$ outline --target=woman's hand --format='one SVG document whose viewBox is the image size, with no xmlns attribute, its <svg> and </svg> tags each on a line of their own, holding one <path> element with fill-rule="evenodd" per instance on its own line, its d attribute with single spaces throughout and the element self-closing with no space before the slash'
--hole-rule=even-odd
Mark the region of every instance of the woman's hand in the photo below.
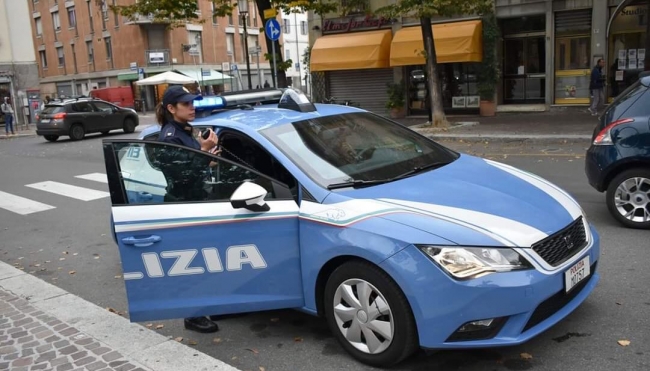
<svg viewBox="0 0 650 371">
<path fill-rule="evenodd" d="M 218 143 L 218 138 L 216 134 L 212 129 L 208 129 L 210 134 L 209 135 L 207 139 L 202 139 L 204 138 L 200 135 L 199 134 L 198 140 L 200 144 L 201 148 L 201 150 L 212 153 L 215 153 L 211 151 L 215 150 L 215 149 Z"/>
</svg>

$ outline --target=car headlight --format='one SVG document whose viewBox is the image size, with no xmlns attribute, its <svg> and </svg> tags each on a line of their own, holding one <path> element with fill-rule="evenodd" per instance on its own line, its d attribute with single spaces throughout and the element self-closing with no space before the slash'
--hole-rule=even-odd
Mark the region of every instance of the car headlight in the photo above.
<svg viewBox="0 0 650 371">
<path fill-rule="evenodd" d="M 445 271 L 455 278 L 460 279 L 469 279 L 481 277 L 492 273 L 513 271 L 518 270 L 531 269 L 532 265 L 522 256 L 511 248 L 473 247 L 455 247 L 449 246 L 415 245 Z"/>
</svg>

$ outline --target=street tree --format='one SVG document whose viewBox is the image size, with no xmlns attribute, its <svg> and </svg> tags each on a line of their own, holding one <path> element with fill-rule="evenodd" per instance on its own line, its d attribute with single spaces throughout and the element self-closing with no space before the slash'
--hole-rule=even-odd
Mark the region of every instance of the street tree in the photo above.
<svg viewBox="0 0 650 371">
<path fill-rule="evenodd" d="M 493 0 L 396 0 L 394 4 L 380 8 L 376 12 L 389 18 L 406 17 L 419 17 L 422 33 L 424 50 L 413 52 L 420 53 L 425 57 L 427 81 L 430 102 L 428 102 L 433 112 L 431 125 L 436 126 L 449 126 L 443 109 L 441 87 L 439 82 L 437 58 L 431 21 L 433 17 L 439 17 L 446 18 L 461 15 L 481 15 L 491 11 L 493 4 Z"/>
<path fill-rule="evenodd" d="M 154 22 L 168 23 L 171 28 L 183 26 L 189 22 L 202 23 L 208 18 L 201 18 L 200 14 L 205 14 L 205 12 L 199 13 L 198 0 L 141 0 L 129 5 L 119 5 L 111 6 L 112 10 L 129 19 L 134 19 L 141 15 L 146 15 L 152 17 Z M 267 19 L 263 11 L 268 9 L 283 10 L 290 13 L 308 11 L 313 11 L 317 14 L 324 14 L 337 10 L 339 6 L 338 2 L 317 0 L 254 0 L 262 20 L 262 24 L 265 24 Z M 292 66 L 292 60 L 284 61 L 282 57 L 282 48 L 278 40 L 275 44 L 277 67 L 277 81 L 281 87 L 286 86 L 286 70 Z M 237 0 L 212 0 L 214 12 L 209 16 L 223 17 L 232 15 L 234 10 L 237 6 Z M 271 51 L 273 42 L 265 36 L 267 50 Z M 266 53 L 265 58 L 270 61 L 272 57 L 272 53 Z M 101 2 L 104 0 L 95 0 Z"/>
</svg>

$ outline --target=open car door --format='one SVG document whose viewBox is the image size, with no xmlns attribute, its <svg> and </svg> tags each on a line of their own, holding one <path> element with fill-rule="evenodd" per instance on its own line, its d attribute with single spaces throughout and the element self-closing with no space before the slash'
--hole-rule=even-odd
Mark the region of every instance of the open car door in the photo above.
<svg viewBox="0 0 650 371">
<path fill-rule="evenodd" d="M 251 169 L 207 153 L 174 144 L 133 140 L 104 140 L 103 147 L 112 204 L 112 227 L 121 257 L 131 321 L 146 321 L 300 307 L 304 306 L 300 266 L 298 230 L 299 207 L 286 186 Z"/>
</svg>

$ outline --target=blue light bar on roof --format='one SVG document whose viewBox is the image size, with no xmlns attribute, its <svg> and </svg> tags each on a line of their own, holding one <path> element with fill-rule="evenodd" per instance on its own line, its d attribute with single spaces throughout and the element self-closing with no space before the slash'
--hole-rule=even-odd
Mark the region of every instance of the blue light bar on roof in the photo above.
<svg viewBox="0 0 650 371">
<path fill-rule="evenodd" d="M 202 100 L 197 100 L 193 102 L 195 109 L 214 109 L 225 108 L 226 105 L 222 97 L 216 96 L 204 96 Z"/>
</svg>

